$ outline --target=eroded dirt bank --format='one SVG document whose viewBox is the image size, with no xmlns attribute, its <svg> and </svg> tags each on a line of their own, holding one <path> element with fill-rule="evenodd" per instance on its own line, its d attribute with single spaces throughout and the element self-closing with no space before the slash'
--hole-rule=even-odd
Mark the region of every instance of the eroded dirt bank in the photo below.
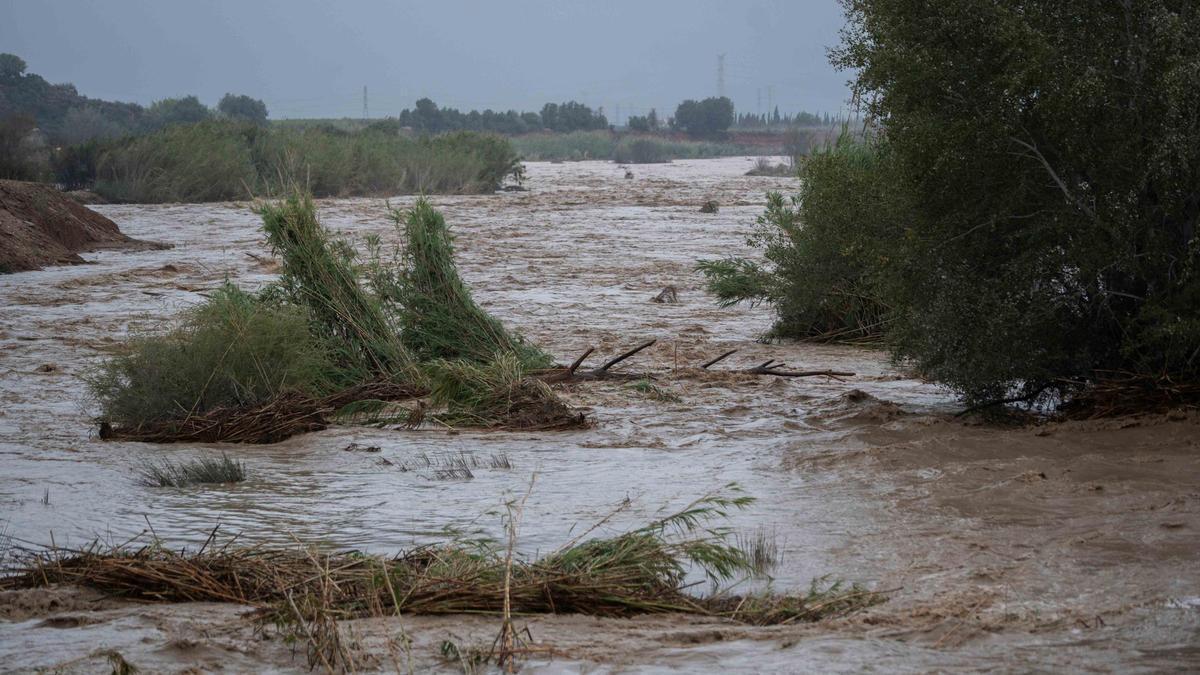
<svg viewBox="0 0 1200 675">
<path fill-rule="evenodd" d="M 692 366 L 735 346 L 742 351 L 721 366 L 742 367 L 775 357 L 793 366 L 855 371 L 845 382 L 678 372 L 657 382 L 680 400 L 657 401 L 617 382 L 582 386 L 568 395 L 593 411 L 595 427 L 570 433 L 490 434 L 338 428 L 271 446 L 239 449 L 251 476 L 240 485 L 168 491 L 137 486 L 131 472 L 148 457 L 180 458 L 218 451 L 212 447 L 103 443 L 94 437 L 80 374 L 123 336 L 197 299 L 227 278 L 253 286 L 271 279 L 255 217 L 243 205 L 97 206 L 131 236 L 175 243 L 175 250 L 93 254 L 95 265 L 0 276 L 0 528 L 21 540 L 75 545 L 93 538 L 122 541 L 152 525 L 159 537 L 178 544 L 202 542 L 216 522 L 250 540 L 289 542 L 293 537 L 382 553 L 444 536 L 447 527 L 499 535 L 499 519 L 486 514 L 539 474 L 524 516 L 521 547 L 530 552 L 552 548 L 629 496 L 634 505 L 610 526 L 617 531 L 733 480 L 760 501 L 732 524 L 777 532 L 783 557 L 773 583 L 786 590 L 828 573 L 892 592 L 890 601 L 855 617 L 821 625 L 753 628 L 675 617 L 610 620 L 571 616 L 529 618 L 530 633 L 550 651 L 530 669 L 798 671 L 1061 670 L 1182 671 L 1200 668 L 1200 422 L 1195 415 L 1001 430 L 967 425 L 948 417 L 956 408 L 945 393 L 894 371 L 880 354 L 849 348 L 754 343 L 771 318 L 767 309 L 715 308 L 692 268 L 695 259 L 739 252 L 768 189 L 789 189 L 791 179 L 742 177 L 751 160 L 725 159 L 636 168 L 633 181 L 612 163 L 531 164 L 528 193 L 433 199 L 455 229 L 461 269 L 485 307 L 566 361 L 591 344 L 607 355 L 652 336 L 660 342 L 628 367 L 661 371 Z M 140 606 L 64 589 L 0 595 L 0 669 L 91 672 L 107 664 L 100 649 L 115 649 L 147 672 L 200 669 L 305 671 L 304 658 L 278 639 L 261 639 L 243 608 L 215 605 Z M 490 644 L 498 627 L 494 618 L 407 617 L 351 622 L 368 667 L 440 666 L 437 647 L 447 637 L 464 646 Z M 506 453 L 513 469 L 476 471 L 474 480 L 449 482 L 388 468 L 422 453 Z M 324 222 L 357 238 L 372 232 L 394 240 L 381 200 L 339 200 L 322 203 Z M 679 304 L 649 302 L 666 284 L 678 288 Z M 411 650 L 389 649 L 402 629 L 414 640 Z M 343 452 L 350 442 L 381 447 L 378 453 Z M 697 213 L 708 197 L 722 204 L 718 214 Z"/>
<path fill-rule="evenodd" d="M 162 248 L 160 244 L 132 239 L 120 232 L 117 225 L 109 219 L 81 205 L 67 195 L 48 185 L 22 181 L 0 180 L 0 272 L 7 273 L 32 270 L 54 264 L 77 264 L 85 261 L 78 253 L 109 249 L 128 250 Z"/>
</svg>

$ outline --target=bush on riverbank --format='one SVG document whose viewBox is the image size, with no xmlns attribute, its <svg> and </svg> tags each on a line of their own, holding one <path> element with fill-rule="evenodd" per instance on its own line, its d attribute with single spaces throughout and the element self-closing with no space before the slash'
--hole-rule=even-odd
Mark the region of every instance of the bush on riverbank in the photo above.
<svg viewBox="0 0 1200 675">
<path fill-rule="evenodd" d="M 871 342 L 880 339 L 891 317 L 882 279 L 889 259 L 882 243 L 895 239 L 899 230 L 898 212 L 903 208 L 882 177 L 887 170 L 885 152 L 875 144 L 844 136 L 837 144 L 800 161 L 801 193 L 787 200 L 780 193 L 769 193 L 767 210 L 760 217 L 748 243 L 764 252 L 765 262 L 734 258 L 700 262 L 708 290 L 725 306 L 741 302 L 772 304 L 778 318 L 766 337 L 848 342 Z"/>
<path fill-rule="evenodd" d="M 171 126 L 149 134 L 107 142 L 95 159 L 95 191 L 107 199 L 126 202 L 198 202 L 243 199 L 252 195 L 279 193 L 291 182 L 303 183 L 316 197 L 426 193 L 478 193 L 496 190 L 505 178 L 519 171 L 519 160 L 511 144 L 500 136 L 463 132 L 431 137 L 410 138 L 378 127 L 350 133 L 330 128 L 265 127 L 245 122 L 216 120 L 197 124 Z"/>
<path fill-rule="evenodd" d="M 848 4 L 851 25 L 834 62 L 858 73 L 856 88 L 880 127 L 878 138 L 806 162 L 801 197 L 794 210 L 754 242 L 768 254 L 768 268 L 708 268 L 719 298 L 769 300 L 780 313 L 775 335 L 801 337 L 827 334 L 812 317 L 855 317 L 861 301 L 878 306 L 893 355 L 958 392 L 970 405 L 1001 401 L 1058 401 L 1134 382 L 1139 400 L 1186 401 L 1183 384 L 1200 381 L 1200 110 L 1193 93 L 1200 90 L 1199 15 L 1163 1 L 1099 8 L 1082 0 L 1026 2 L 1019 7 L 958 2 L 934 5 L 857 0 Z M 875 326 L 876 322 L 841 321 L 846 328 Z M 1169 396 L 1146 396 L 1143 389 L 1177 393 Z"/>
</svg>

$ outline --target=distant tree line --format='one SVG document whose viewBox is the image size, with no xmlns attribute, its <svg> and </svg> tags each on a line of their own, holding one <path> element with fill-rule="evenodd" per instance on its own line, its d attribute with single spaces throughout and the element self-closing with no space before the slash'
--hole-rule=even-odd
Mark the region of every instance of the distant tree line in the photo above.
<svg viewBox="0 0 1200 675">
<path fill-rule="evenodd" d="M 575 101 L 545 104 L 540 112 L 496 111 L 489 109 L 463 112 L 455 108 L 440 107 L 430 98 L 421 98 L 412 109 L 405 109 L 392 121 L 381 121 L 383 125 L 408 128 L 421 133 L 438 133 L 463 130 L 490 132 L 511 135 L 543 131 L 566 133 L 611 128 L 602 108 L 595 109 Z M 777 106 L 772 115 L 736 114 L 731 100 L 726 97 L 712 97 L 699 100 L 687 100 L 679 104 L 673 117 L 662 120 L 654 108 L 646 115 L 628 117 L 626 127 L 633 132 L 651 133 L 667 128 L 684 132 L 698 138 L 716 138 L 731 128 L 765 128 L 835 126 L 843 122 L 842 118 L 805 112 L 781 115 Z"/>
<path fill-rule="evenodd" d="M 837 127 L 850 119 L 839 115 L 832 116 L 828 113 L 821 114 L 800 111 L 793 115 L 780 113 L 777 105 L 772 112 L 759 114 L 751 113 L 738 113 L 734 126 L 740 129 L 761 129 L 787 127 Z"/>
<path fill-rule="evenodd" d="M 422 133 L 437 133 L 462 130 L 492 132 L 511 135 L 539 131 L 570 132 L 584 130 L 608 129 L 610 125 L 601 108 L 594 110 L 589 106 L 575 101 L 545 104 L 540 112 L 518 112 L 514 110 L 499 112 L 488 109 L 481 111 L 474 110 L 465 113 L 453 108 L 442 108 L 429 98 L 423 98 L 417 101 L 414 108 L 403 110 L 396 120 L 401 127 L 407 127 Z"/>
<path fill-rule="evenodd" d="M 73 84 L 51 84 L 39 75 L 26 72 L 26 63 L 17 55 L 0 53 L 0 127 L 14 133 L 21 128 L 27 133 L 36 127 L 50 145 L 71 145 L 91 140 L 146 133 L 175 124 L 190 124 L 216 118 L 225 118 L 262 124 L 266 122 L 268 110 L 262 101 L 243 95 L 226 94 L 212 110 L 193 96 L 163 99 L 148 106 L 131 103 L 113 102 L 90 98 L 79 94 Z"/>
</svg>

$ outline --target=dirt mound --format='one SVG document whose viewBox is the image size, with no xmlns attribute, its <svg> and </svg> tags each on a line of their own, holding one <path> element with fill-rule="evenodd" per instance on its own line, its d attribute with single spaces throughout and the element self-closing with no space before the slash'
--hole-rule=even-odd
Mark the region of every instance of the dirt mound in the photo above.
<svg viewBox="0 0 1200 675">
<path fill-rule="evenodd" d="M 77 253 L 105 249 L 136 249 L 167 248 L 164 244 L 135 240 L 121 233 L 113 221 L 79 204 L 51 186 L 18 181 L 0 180 L 0 273 L 33 270 L 52 264 L 79 264 L 85 262 Z"/>
</svg>

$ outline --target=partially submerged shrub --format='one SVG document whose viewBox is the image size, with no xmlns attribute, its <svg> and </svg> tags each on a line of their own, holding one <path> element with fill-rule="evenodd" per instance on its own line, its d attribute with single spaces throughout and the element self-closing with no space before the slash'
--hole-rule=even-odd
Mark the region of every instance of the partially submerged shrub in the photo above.
<svg viewBox="0 0 1200 675">
<path fill-rule="evenodd" d="M 223 453 L 219 458 L 207 457 L 175 463 L 165 459 L 159 462 L 149 461 L 138 469 L 139 481 L 142 485 L 149 487 L 184 487 L 197 484 L 218 484 L 242 482 L 245 478 L 245 463 L 232 459 Z"/>
<path fill-rule="evenodd" d="M 297 307 L 266 302 L 227 284 L 198 306 L 184 312 L 167 332 L 135 337 L 88 375 L 89 386 L 99 401 L 103 419 L 112 423 L 136 426 L 143 423 L 182 418 L 224 407 L 248 406 L 260 403 L 288 390 L 315 395 L 327 389 L 332 366 L 327 357 L 326 345 L 310 331 L 308 313 Z"/>
<path fill-rule="evenodd" d="M 1178 383 L 1200 381 L 1200 150 L 1200 40 L 1200 16 L 1190 4 L 1158 0 L 1100 5 L 1084 0 L 1033 0 L 1013 4 L 948 0 L 934 4 L 857 0 L 849 4 L 845 45 L 832 53 L 836 64 L 856 73 L 856 91 L 880 126 L 896 168 L 876 177 L 911 203 L 904 227 L 883 239 L 895 273 L 888 276 L 895 320 L 888 334 L 897 356 L 912 361 L 921 372 L 959 392 L 971 405 L 1014 398 L 1060 400 L 1122 371 L 1169 378 Z"/>
<path fill-rule="evenodd" d="M 375 249 L 364 284 L 352 249 L 320 226 L 311 197 L 299 193 L 284 201 L 258 206 L 270 244 L 283 263 L 279 281 L 256 297 L 228 285 L 199 307 L 186 313 L 173 331 L 132 340 L 122 353 L 103 363 L 89 379 L 102 408 L 101 438 L 165 442 L 177 440 L 272 443 L 297 433 L 324 428 L 331 419 L 380 423 L 399 414 L 392 402 L 425 396 L 433 386 L 433 405 L 446 409 L 442 417 L 457 424 L 498 428 L 564 428 L 584 421 L 541 382 L 526 375 L 551 363 L 548 355 L 509 331 L 476 304 L 455 269 L 449 235 L 443 218 L 423 199 L 407 215 L 395 214 L 409 244 L 394 266 L 385 265 Z M 426 411 L 424 404 L 403 412 L 406 426 L 418 426 Z"/>
<path fill-rule="evenodd" d="M 900 231 L 903 208 L 899 199 L 893 199 L 880 175 L 887 169 L 882 149 L 844 135 L 838 144 L 803 161 L 800 194 L 788 200 L 778 193 L 768 193 L 768 204 L 749 243 L 764 252 L 765 263 L 737 258 L 700 262 L 708 288 L 723 306 L 741 302 L 773 304 L 778 317 L 767 337 L 860 342 L 881 338 L 890 316 L 880 278 L 889 261 L 883 243 Z M 881 208 L 885 202 L 894 208 Z"/>
<path fill-rule="evenodd" d="M 798 172 L 795 162 L 788 162 L 772 163 L 768 158 L 759 158 L 756 162 L 754 167 L 745 174 L 748 176 L 764 176 L 779 177 L 796 176 Z"/>
<path fill-rule="evenodd" d="M 833 61 L 857 74 L 856 93 L 878 125 L 871 140 L 845 142 L 803 161 L 800 197 L 789 206 L 774 196 L 754 244 L 763 249 L 767 262 L 719 261 L 704 264 L 711 290 L 724 302 L 767 300 L 777 308 L 774 336 L 864 339 L 884 334 L 895 357 L 960 394 L 971 407 L 1002 403 L 1054 404 L 1093 392 L 1100 411 L 1131 411 L 1112 396 L 1160 405 L 1195 400 L 1182 392 L 1200 379 L 1200 114 L 1193 92 L 1200 90 L 1200 14 L 1160 0 L 1101 7 L 1083 0 L 1035 0 L 1019 3 L 854 1 L 846 4 L 850 25 Z"/>
</svg>

